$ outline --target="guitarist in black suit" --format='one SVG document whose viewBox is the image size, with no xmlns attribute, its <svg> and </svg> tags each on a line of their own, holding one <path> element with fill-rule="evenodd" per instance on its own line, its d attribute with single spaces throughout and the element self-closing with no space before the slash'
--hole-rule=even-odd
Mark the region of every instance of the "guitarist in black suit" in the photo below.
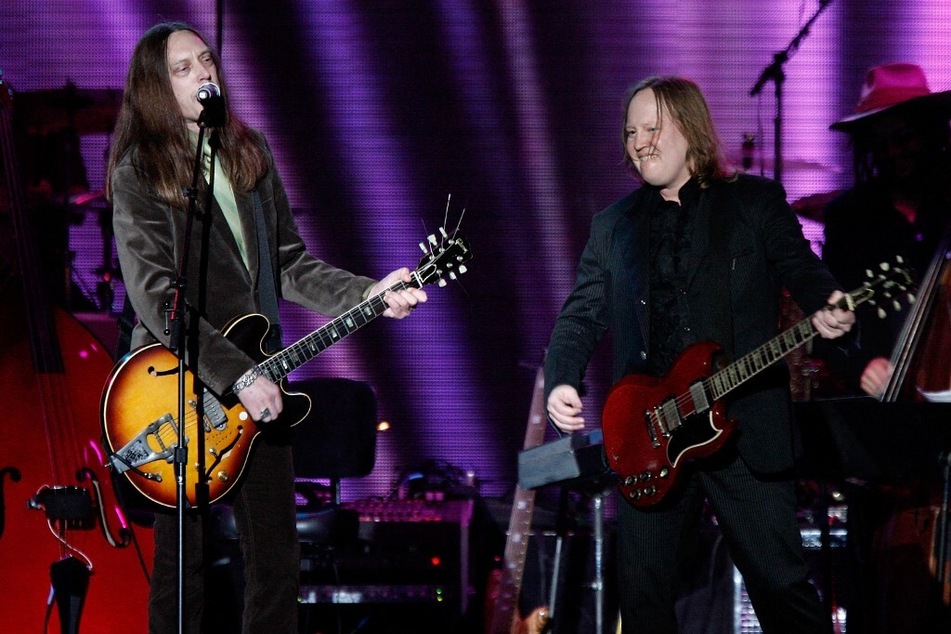
<svg viewBox="0 0 951 634">
<path fill-rule="evenodd" d="M 596 215 L 578 268 L 576 282 L 554 325 L 545 365 L 548 416 L 561 431 L 576 432 L 585 426 L 578 390 L 594 347 L 609 328 L 613 335 L 613 379 L 636 373 L 664 378 L 682 351 L 697 342 L 716 341 L 731 360 L 747 353 L 778 334 L 781 287 L 787 288 L 822 337 L 834 338 L 850 330 L 855 314 L 840 309 L 821 310 L 843 296 L 837 283 L 810 248 L 779 184 L 762 178 L 730 173 L 721 162 L 720 147 L 705 98 L 693 81 L 674 77 L 653 77 L 638 83 L 627 100 L 622 134 L 626 160 L 644 185 Z M 728 416 L 739 421 L 738 439 L 704 462 L 695 462 L 683 487 L 650 510 L 620 503 L 618 541 L 619 596 L 624 633 L 677 633 L 676 614 L 678 546 L 685 531 L 695 530 L 696 512 L 705 495 L 713 508 L 735 564 L 745 577 L 750 599 L 766 633 L 830 633 L 833 626 L 808 578 L 795 512 L 789 386 L 784 364 L 777 364 L 747 384 L 728 402 Z"/>
<path fill-rule="evenodd" d="M 283 391 L 256 368 L 254 359 L 220 332 L 230 320 L 251 313 L 265 313 L 261 291 L 270 277 L 275 294 L 326 315 L 340 315 L 366 298 L 412 280 L 408 269 L 398 269 L 379 282 L 334 267 L 307 254 L 267 144 L 260 133 L 249 128 L 222 104 L 225 121 L 215 123 L 221 138 L 211 187 L 207 163 L 197 197 L 199 214 L 192 232 L 186 294 L 193 329 L 197 319 L 198 362 L 188 365 L 215 395 L 234 393 L 253 420 L 267 423 L 280 417 Z M 132 56 L 108 169 L 107 193 L 113 204 L 115 236 L 126 289 L 138 319 L 132 338 L 133 348 L 158 341 L 167 347 L 166 305 L 175 296 L 173 287 L 182 255 L 188 200 L 181 192 L 191 184 L 202 115 L 215 99 L 199 101 L 199 93 L 211 82 L 225 99 L 229 94 L 221 73 L 219 56 L 193 28 L 179 23 L 163 23 L 150 28 L 139 41 Z M 299 553 L 291 449 L 276 423 L 265 427 L 233 499 L 247 581 L 244 595 L 243 632 L 297 634 Z M 175 514 L 159 514 L 155 523 L 155 557 L 149 609 L 150 634 L 177 632 L 177 524 Z M 203 569 L 201 516 L 189 515 L 186 530 L 185 624 L 188 632 L 201 632 Z M 427 296 L 420 288 L 387 292 L 385 316 L 403 318 Z M 259 251 L 258 235 L 266 235 L 267 251 Z"/>
</svg>

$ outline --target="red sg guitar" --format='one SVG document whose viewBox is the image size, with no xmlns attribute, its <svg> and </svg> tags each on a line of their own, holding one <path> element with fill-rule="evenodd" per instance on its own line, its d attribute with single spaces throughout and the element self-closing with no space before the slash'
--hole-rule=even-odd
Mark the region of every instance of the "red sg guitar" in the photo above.
<svg viewBox="0 0 951 634">
<path fill-rule="evenodd" d="M 636 507 L 649 507 L 660 503 L 677 484 L 683 465 L 693 459 L 711 456 L 723 446 L 736 429 L 736 422 L 726 418 L 724 396 L 818 334 L 808 317 L 721 370 L 714 367 L 714 359 L 723 349 L 716 343 L 704 342 L 688 347 L 676 361 L 668 375 L 661 378 L 635 374 L 624 377 L 614 385 L 607 396 L 602 419 L 605 452 L 610 467 L 618 477 L 618 486 L 627 502 Z M 907 291 L 912 279 L 905 268 L 882 264 L 882 272 L 856 290 L 843 296 L 836 304 L 838 308 L 850 310 L 865 302 L 877 303 L 882 314 L 884 302 L 873 302 L 876 296 L 886 299 Z"/>
</svg>

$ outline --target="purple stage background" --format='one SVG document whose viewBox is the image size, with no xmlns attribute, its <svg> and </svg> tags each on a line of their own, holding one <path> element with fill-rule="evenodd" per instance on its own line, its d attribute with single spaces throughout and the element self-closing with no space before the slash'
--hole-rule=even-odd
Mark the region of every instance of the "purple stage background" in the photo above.
<svg viewBox="0 0 951 634">
<path fill-rule="evenodd" d="M 783 179 L 791 201 L 844 188 L 851 180 L 847 139 L 827 126 L 854 106 L 865 69 L 880 62 L 909 61 L 923 65 L 935 91 L 951 87 L 951 5 L 945 0 L 709 1 L 465 1 L 227 0 L 222 5 L 200 0 L 5 0 L 0 8 L 0 70 L 17 93 L 75 85 L 81 89 L 121 89 L 133 45 L 144 30 L 161 19 L 189 21 L 220 45 L 235 109 L 269 137 L 308 245 L 320 258 L 372 277 L 419 260 L 417 243 L 443 223 L 447 197 L 451 195 L 448 225 L 455 226 L 460 214 L 475 257 L 459 283 L 430 290 L 430 303 L 407 321 L 379 320 L 297 372 L 296 377 L 339 376 L 368 381 L 377 393 L 380 417 L 392 426 L 379 437 L 376 469 L 367 479 L 344 484 L 345 499 L 391 493 L 402 471 L 429 459 L 474 472 L 485 496 L 502 496 L 514 486 L 535 374 L 557 311 L 569 290 L 591 216 L 633 187 L 621 163 L 621 105 L 627 87 L 648 74 L 682 74 L 694 78 L 705 90 L 726 147 L 738 159 L 744 134 L 756 135 L 756 172 L 773 175 L 775 84 L 768 81 L 758 96 L 749 96 L 761 73 L 820 9 L 824 8 L 783 68 Z M 74 282 L 93 303 L 104 249 L 95 199 L 70 229 Z M 89 133 L 80 138 L 91 193 L 102 189 L 108 134 Z M 589 425 L 596 425 L 609 374 L 603 353 L 591 367 L 586 405 Z M 327 321 L 286 305 L 282 310 L 289 342 L 308 333 Z M 821 224 L 804 217 L 805 230 L 820 250 Z M 117 282 L 113 305 L 100 307 L 105 315 L 120 309 L 124 289 Z"/>
</svg>

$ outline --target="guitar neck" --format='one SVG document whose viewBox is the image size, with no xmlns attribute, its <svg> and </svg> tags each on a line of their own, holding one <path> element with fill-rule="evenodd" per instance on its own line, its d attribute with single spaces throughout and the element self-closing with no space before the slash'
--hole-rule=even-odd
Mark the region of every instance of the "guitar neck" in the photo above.
<svg viewBox="0 0 951 634">
<path fill-rule="evenodd" d="M 815 337 L 819 333 L 812 324 L 811 315 L 784 331 L 774 338 L 712 375 L 701 384 L 713 400 L 718 400 L 797 348 Z M 852 311 L 859 305 L 872 300 L 879 289 L 895 286 L 903 287 L 896 280 L 903 277 L 907 279 L 907 271 L 896 267 L 887 275 L 881 275 L 873 281 L 844 295 L 827 309 L 833 308 Z"/>
<path fill-rule="evenodd" d="M 452 236 L 440 229 L 444 241 L 440 243 L 434 234 L 428 237 L 428 247 L 423 243 L 419 244 L 425 254 L 415 270 L 411 272 L 409 282 L 400 281 L 381 292 L 365 300 L 312 333 L 262 362 L 258 365 L 268 378 L 275 382 L 282 380 L 293 371 L 312 359 L 335 343 L 355 332 L 384 313 L 389 308 L 384 298 L 388 292 L 396 292 L 412 288 L 421 288 L 428 283 L 438 283 L 441 287 L 446 284 L 444 275 L 454 280 L 466 271 L 465 263 L 471 259 L 472 254 L 464 237 L 456 231 Z"/>
<path fill-rule="evenodd" d="M 797 348 L 812 339 L 818 334 L 810 319 L 805 319 L 795 325 L 711 376 L 704 381 L 705 387 L 714 400 L 718 400 Z"/>
<path fill-rule="evenodd" d="M 384 299 L 385 293 L 398 291 L 413 287 L 419 287 L 418 281 L 415 277 L 412 283 L 399 282 L 382 292 L 370 297 L 341 315 L 335 318 L 320 328 L 258 364 L 270 380 L 278 382 L 334 344 L 363 327 L 384 313 L 388 306 Z"/>
<path fill-rule="evenodd" d="M 535 490 L 516 487 L 504 553 L 498 593 L 487 631 L 491 634 L 511 631 L 513 624 L 519 620 L 518 603 L 522 582 L 534 507 Z M 543 443 L 545 431 L 544 378 L 543 368 L 539 368 L 536 375 L 529 415 L 523 447 L 528 450 Z"/>
<path fill-rule="evenodd" d="M 516 487 L 516 491 L 504 554 L 497 599 L 492 616 L 490 632 L 509 632 L 513 623 L 519 619 L 518 606 L 524 572 L 524 563 L 527 555 L 534 505 L 535 491 Z"/>
</svg>

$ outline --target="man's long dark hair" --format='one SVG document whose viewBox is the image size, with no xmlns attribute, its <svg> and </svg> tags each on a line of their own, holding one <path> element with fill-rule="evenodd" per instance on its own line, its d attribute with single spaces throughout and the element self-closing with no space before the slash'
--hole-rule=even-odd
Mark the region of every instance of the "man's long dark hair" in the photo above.
<svg viewBox="0 0 951 634">
<path fill-rule="evenodd" d="M 188 205 L 182 189 L 191 185 L 195 151 L 190 142 L 185 122 L 171 86 L 167 56 L 167 41 L 174 32 L 189 31 L 207 42 L 197 30 L 183 23 L 171 22 L 156 24 L 142 36 L 133 52 L 111 150 L 106 181 L 106 196 L 112 200 L 111 180 L 114 170 L 127 153 L 132 152 L 133 166 L 150 185 L 154 194 L 174 207 L 184 208 Z M 270 157 L 263 137 L 238 119 L 228 107 L 225 123 L 219 130 L 221 147 L 219 155 L 234 189 L 243 192 L 251 191 L 270 166 Z M 222 94 L 227 98 L 228 92 L 217 51 L 211 50 Z"/>
<path fill-rule="evenodd" d="M 625 103 L 622 127 L 622 144 L 628 108 L 635 95 L 644 90 L 651 89 L 656 100 L 659 118 L 668 113 L 687 141 L 688 147 L 686 157 L 691 173 L 701 188 L 707 188 L 716 181 L 733 179 L 736 175 L 724 166 L 720 141 L 715 129 L 707 102 L 698 86 L 691 80 L 673 76 L 653 76 L 640 81 L 629 93 Z M 630 157 L 625 150 L 625 161 L 637 175 Z"/>
</svg>

